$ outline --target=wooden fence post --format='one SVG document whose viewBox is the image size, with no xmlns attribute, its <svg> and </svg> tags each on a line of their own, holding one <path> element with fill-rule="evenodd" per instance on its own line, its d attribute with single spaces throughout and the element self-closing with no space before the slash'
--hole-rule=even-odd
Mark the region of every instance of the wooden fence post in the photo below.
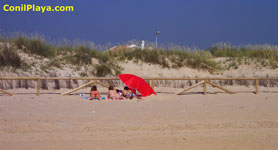
<svg viewBox="0 0 278 150">
<path fill-rule="evenodd" d="M 1 92 L 8 94 L 10 96 L 14 95 L 11 93 L 0 89 L 0 93 Z"/>
<path fill-rule="evenodd" d="M 108 88 L 109 88 L 109 85 L 106 85 L 98 81 L 95 81 L 95 83 L 105 87 Z"/>
<path fill-rule="evenodd" d="M 203 88 L 204 94 L 205 96 L 207 92 L 207 80 L 204 80 Z"/>
<path fill-rule="evenodd" d="M 189 91 L 189 90 L 194 88 L 204 83 L 204 81 L 200 81 L 202 82 L 197 83 L 186 89 L 181 92 L 177 93 L 177 95 L 181 95 L 187 91 Z"/>
<path fill-rule="evenodd" d="M 37 96 L 40 96 L 40 78 L 38 78 L 37 81 Z"/>
<path fill-rule="evenodd" d="M 91 81 L 83 85 L 78 87 L 78 88 L 73 89 L 64 93 L 62 93 L 62 96 L 64 96 L 68 94 L 72 93 L 81 89 L 85 87 L 91 85 L 89 84 L 93 84 L 96 82 L 94 81 L 95 80 Z"/>
<path fill-rule="evenodd" d="M 259 90 L 258 84 L 259 86 L 259 81 L 260 80 L 256 79 L 256 92 L 254 93 L 258 94 Z"/>
<path fill-rule="evenodd" d="M 244 78 L 197 78 L 198 77 L 192 78 L 183 78 L 185 77 L 179 78 L 165 78 L 156 77 L 152 78 L 144 78 L 144 80 L 152 81 L 150 86 L 154 89 L 154 80 L 160 81 L 161 80 L 196 80 L 197 83 L 188 88 L 181 92 L 180 92 L 176 94 L 180 95 L 193 88 L 201 84 L 204 84 L 203 90 L 204 94 L 207 94 L 207 86 L 208 84 L 218 88 L 227 92 L 228 93 L 232 94 L 234 93 L 222 87 L 217 85 L 209 81 L 216 80 L 250 80 L 255 81 L 255 94 L 259 94 L 259 82 L 262 80 L 278 80 L 278 78 L 276 77 L 260 78 L 258 77 Z M 41 80 L 95 80 L 93 81 L 100 80 L 121 80 L 117 77 L 113 78 L 107 78 L 83 77 L 35 77 L 0 77 L 0 80 L 31 80 L 36 81 L 37 79 L 37 96 L 41 96 L 40 95 Z M 62 95 L 66 95 L 71 93 L 75 91 L 75 90 L 79 90 L 80 86 L 79 88 L 75 89 L 72 90 L 62 94 Z M 13 94 L 6 91 L 0 89 L 0 92 L 3 92 L 7 94 L 11 95 Z M 100 82 L 95 82 L 105 87 L 107 87 L 108 86 Z M 94 83 L 92 82 L 93 83 L 88 83 L 88 85 Z M 197 82 L 200 81 L 201 79 L 201 82 Z"/>
<path fill-rule="evenodd" d="M 151 80 L 151 84 L 153 91 L 154 89 L 154 80 Z"/>
<path fill-rule="evenodd" d="M 207 83 L 214 87 L 218 88 L 228 93 L 232 94 L 234 93 L 222 87 L 215 84 L 211 82 L 207 81 Z"/>
</svg>

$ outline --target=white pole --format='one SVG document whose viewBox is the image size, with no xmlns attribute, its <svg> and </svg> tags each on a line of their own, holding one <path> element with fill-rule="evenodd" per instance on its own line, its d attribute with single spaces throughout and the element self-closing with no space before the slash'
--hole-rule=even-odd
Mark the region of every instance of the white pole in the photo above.
<svg viewBox="0 0 278 150">
<path fill-rule="evenodd" d="M 158 49 L 158 36 L 160 33 L 161 32 L 157 30 L 156 33 L 156 49 Z"/>
<path fill-rule="evenodd" d="M 143 51 L 145 44 L 144 43 L 144 39 L 141 44 L 141 48 Z"/>
</svg>

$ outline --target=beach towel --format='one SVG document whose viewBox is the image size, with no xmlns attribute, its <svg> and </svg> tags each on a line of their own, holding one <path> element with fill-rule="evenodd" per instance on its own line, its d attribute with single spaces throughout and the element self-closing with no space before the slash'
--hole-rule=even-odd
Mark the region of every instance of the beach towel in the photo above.
<svg viewBox="0 0 278 150">
<path fill-rule="evenodd" d="M 89 97 L 81 96 L 81 98 L 88 100 L 89 100 Z M 101 100 L 106 100 L 106 98 L 104 97 L 102 97 Z M 95 99 L 91 99 L 94 100 L 99 100 L 97 98 L 93 98 Z"/>
<path fill-rule="evenodd" d="M 89 98 L 90 97 L 86 97 L 82 96 L 81 98 L 88 100 Z"/>
</svg>

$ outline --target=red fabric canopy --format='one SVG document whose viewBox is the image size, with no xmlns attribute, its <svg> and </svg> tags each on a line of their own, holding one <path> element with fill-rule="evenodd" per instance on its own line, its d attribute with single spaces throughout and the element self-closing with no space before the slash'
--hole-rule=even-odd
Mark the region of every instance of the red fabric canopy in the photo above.
<svg viewBox="0 0 278 150">
<path fill-rule="evenodd" d="M 145 80 L 137 76 L 130 74 L 120 74 L 119 77 L 125 85 L 131 88 L 138 90 L 144 97 L 148 96 L 152 94 L 156 95 L 156 93 L 154 91 Z"/>
</svg>

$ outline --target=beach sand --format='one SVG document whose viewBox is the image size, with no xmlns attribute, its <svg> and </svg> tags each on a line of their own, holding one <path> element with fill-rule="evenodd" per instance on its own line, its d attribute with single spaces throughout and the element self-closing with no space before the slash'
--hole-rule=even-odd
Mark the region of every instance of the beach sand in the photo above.
<svg viewBox="0 0 278 150">
<path fill-rule="evenodd" d="M 201 95 L 202 87 L 194 89 L 188 95 L 174 95 L 183 89 L 165 88 L 156 88 L 157 96 L 151 96 L 141 100 L 103 101 L 89 101 L 81 98 L 78 93 L 70 96 L 59 95 L 67 90 L 51 91 L 43 90 L 41 96 L 35 96 L 36 90 L 32 89 L 27 90 L 23 89 L 7 90 L 16 94 L 13 96 L 7 96 L 1 93 L 0 98 L 0 150 L 65 150 L 118 149 L 122 150 L 167 149 L 184 149 L 197 150 L 201 149 L 210 150 L 273 150 L 278 148 L 278 88 L 260 88 L 261 92 L 257 95 L 253 93 L 254 88 L 238 87 L 226 87 L 237 93 L 230 95 L 209 87 L 207 95 Z M 105 95 L 106 89 L 100 88 L 101 93 Z M 89 88 L 81 90 L 88 93 Z"/>
</svg>

